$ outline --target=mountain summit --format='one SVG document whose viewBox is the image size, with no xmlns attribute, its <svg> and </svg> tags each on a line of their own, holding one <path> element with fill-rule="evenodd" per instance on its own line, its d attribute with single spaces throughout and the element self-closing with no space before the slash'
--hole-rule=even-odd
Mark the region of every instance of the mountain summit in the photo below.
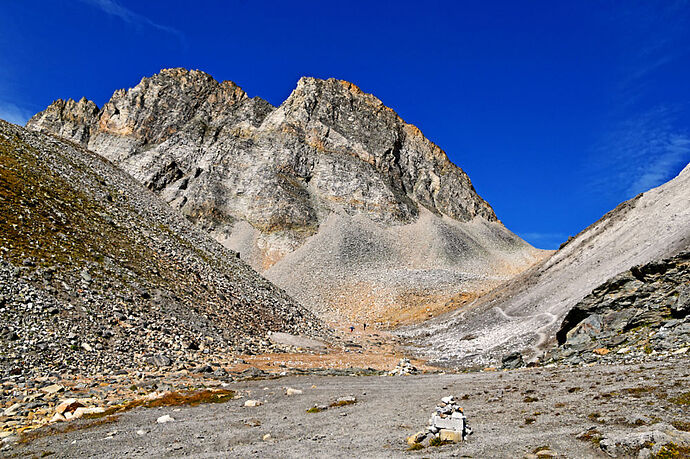
<svg viewBox="0 0 690 459">
<path fill-rule="evenodd" d="M 504 228 L 490 206 L 475 191 L 466 173 L 450 162 L 443 151 L 374 96 L 343 80 L 302 77 L 290 97 L 277 108 L 257 97 L 251 98 L 233 82 L 218 82 L 202 71 L 178 69 L 165 69 L 128 90 L 118 90 L 101 109 L 85 98 L 78 102 L 58 100 L 26 123 L 30 129 L 56 134 L 85 146 L 119 165 L 226 246 L 241 253 L 242 258 L 308 306 L 320 312 L 337 311 L 353 318 L 382 319 L 381 314 L 361 311 L 385 310 L 392 304 L 411 303 L 433 309 L 459 293 L 473 294 L 529 266 L 544 255 Z"/>
</svg>

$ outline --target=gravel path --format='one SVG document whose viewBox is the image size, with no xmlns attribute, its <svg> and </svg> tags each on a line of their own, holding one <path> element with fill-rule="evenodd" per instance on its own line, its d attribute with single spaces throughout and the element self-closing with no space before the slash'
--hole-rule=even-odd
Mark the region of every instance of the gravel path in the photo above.
<svg viewBox="0 0 690 459">
<path fill-rule="evenodd" d="M 528 316 L 516 316 L 508 315 L 501 307 L 497 306 L 494 309 L 505 319 L 511 321 L 519 321 L 536 318 L 540 316 L 546 316 L 550 320 L 546 324 L 535 330 L 534 333 L 538 338 L 537 342 L 529 347 L 532 351 L 532 355 L 540 355 L 544 350 L 540 347 L 548 340 L 548 335 L 542 331 L 547 329 L 557 321 L 558 317 L 552 313 L 546 312 L 536 314 Z M 464 312 L 461 317 L 464 317 Z"/>
<path fill-rule="evenodd" d="M 536 368 L 502 372 L 491 371 L 461 374 L 437 374 L 401 377 L 324 377 L 308 376 L 234 383 L 228 387 L 238 391 L 243 397 L 223 404 L 176 408 L 137 409 L 123 415 L 114 423 L 42 438 L 8 452 L 27 456 L 54 453 L 54 457 L 407 457 L 520 457 L 546 444 L 561 457 L 606 457 L 593 442 L 575 439 L 579 433 L 594 427 L 604 435 L 623 432 L 639 432 L 650 428 L 649 423 L 688 421 L 688 406 L 675 404 L 672 399 L 686 390 L 690 382 L 688 358 L 624 366 Z M 474 432 L 467 444 L 436 447 L 414 452 L 406 451 L 405 437 L 425 428 L 431 411 L 440 398 L 449 394 L 459 396 Z M 354 395 L 358 403 L 315 413 L 305 412 L 315 404 L 330 404 L 339 397 Z M 244 407 L 244 401 L 255 398 L 264 402 L 260 407 Z M 301 389 L 304 394 L 285 396 L 285 387 Z M 162 415 L 170 415 L 176 420 L 165 424 L 155 422 Z"/>
</svg>

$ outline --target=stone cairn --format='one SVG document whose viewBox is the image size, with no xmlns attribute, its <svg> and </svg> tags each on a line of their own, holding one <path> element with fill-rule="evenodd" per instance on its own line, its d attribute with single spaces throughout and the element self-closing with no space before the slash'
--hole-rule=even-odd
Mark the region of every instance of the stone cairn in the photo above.
<svg viewBox="0 0 690 459">
<path fill-rule="evenodd" d="M 458 443 L 465 441 L 468 435 L 472 434 L 472 430 L 467 423 L 467 419 L 458 403 L 456 398 L 452 395 L 443 398 L 437 406 L 431 416 L 426 432 L 422 431 L 408 438 L 407 443 L 411 446 L 422 443 L 427 436 L 431 435 L 443 442 Z"/>
<path fill-rule="evenodd" d="M 399 362 L 395 368 L 388 373 L 389 376 L 395 376 L 410 375 L 419 373 L 419 371 L 416 367 L 412 365 L 410 360 L 406 358 L 402 358 Z"/>
</svg>

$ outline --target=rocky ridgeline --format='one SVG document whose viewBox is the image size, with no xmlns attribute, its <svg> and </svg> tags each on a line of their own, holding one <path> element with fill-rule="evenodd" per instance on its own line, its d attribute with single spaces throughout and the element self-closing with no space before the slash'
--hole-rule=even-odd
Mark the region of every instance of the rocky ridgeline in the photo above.
<svg viewBox="0 0 690 459">
<path fill-rule="evenodd" d="M 29 129 L 55 134 L 75 142 L 111 160 L 229 248 L 240 253 L 241 258 L 312 310 L 341 309 L 346 313 L 354 302 L 369 310 L 377 300 L 381 307 L 410 298 L 441 296 L 436 300 L 442 305 L 465 288 L 469 277 L 472 291 L 533 264 L 541 254 L 502 226 L 489 205 L 477 194 L 466 174 L 448 160 L 445 153 L 378 99 L 344 80 L 301 78 L 292 94 L 277 108 L 257 97 L 251 98 L 231 81 L 219 82 L 201 71 L 168 68 L 128 90 L 118 90 L 101 109 L 89 100 L 58 100 L 26 123 Z M 428 214 L 429 221 L 408 230 L 402 230 Z M 302 284 L 305 278 L 314 280 L 308 289 Z"/>
<path fill-rule="evenodd" d="M 77 146 L 0 121 L 0 359 L 1 377 L 20 382 L 45 374 L 101 374 L 162 365 L 177 369 L 195 367 L 221 353 L 251 353 L 279 351 L 284 348 L 269 341 L 269 330 L 316 336 L 326 333 L 320 321 L 228 251 L 200 231 L 127 175 L 99 156 Z"/>
<path fill-rule="evenodd" d="M 616 276 L 596 288 L 573 308 L 566 316 L 557 335 L 559 346 L 553 353 L 553 361 L 571 364 L 621 361 L 630 362 L 650 358 L 664 358 L 669 355 L 687 354 L 690 347 L 690 253 L 686 251 L 672 258 L 636 266 Z"/>
<path fill-rule="evenodd" d="M 581 301 L 606 281 L 637 266 L 645 265 L 654 266 L 655 261 L 671 258 L 690 250 L 690 166 L 688 164 L 674 179 L 621 204 L 574 237 L 545 261 L 519 274 L 470 304 L 438 319 L 430 320 L 399 334 L 419 342 L 419 352 L 446 366 L 481 368 L 498 365 L 503 357 L 508 366 L 543 362 L 544 352 L 556 346 L 560 326 L 573 307 L 568 323 L 575 319 L 574 325 L 585 319 L 576 315 Z M 626 288 L 641 289 L 638 296 L 631 295 L 624 301 L 608 301 L 600 291 L 587 301 L 608 306 L 610 315 L 604 328 L 609 339 L 621 329 L 626 333 L 656 310 L 670 314 L 669 308 L 656 303 L 657 299 L 651 291 L 658 287 L 662 296 L 666 294 L 663 277 L 655 277 L 651 271 L 642 281 L 629 272 Z M 665 286 L 674 290 L 682 280 L 676 272 L 677 279 Z M 587 338 L 581 337 L 578 346 L 589 348 Z M 598 359 L 598 355 L 590 353 L 586 360 Z M 600 346 L 621 346 L 608 341 Z M 642 314 L 638 319 L 633 317 L 638 311 Z M 523 357 L 515 357 L 514 352 L 519 352 Z M 686 346 L 679 343 L 677 350 Z M 653 286 L 652 281 L 661 283 Z"/>
<path fill-rule="evenodd" d="M 408 222 L 416 216 L 420 206 L 464 221 L 477 216 L 490 220 L 497 219 L 489 206 L 476 194 L 465 173 L 452 164 L 438 147 L 424 138 L 416 128 L 404 122 L 378 99 L 347 82 L 331 79 L 302 78 L 289 98 L 278 109 L 259 98 L 249 98 L 243 90 L 230 81 L 219 83 L 203 72 L 177 68 L 163 70 L 128 90 L 118 90 L 100 110 L 93 102 L 83 99 L 78 102 L 58 100 L 27 123 L 28 128 L 56 134 L 79 143 L 117 163 L 153 190 L 159 192 L 192 219 L 203 221 L 205 225 L 230 230 L 236 219 L 245 220 L 263 232 L 307 233 L 314 233 L 324 215 L 336 203 L 348 212 L 363 213 L 378 221 Z"/>
</svg>

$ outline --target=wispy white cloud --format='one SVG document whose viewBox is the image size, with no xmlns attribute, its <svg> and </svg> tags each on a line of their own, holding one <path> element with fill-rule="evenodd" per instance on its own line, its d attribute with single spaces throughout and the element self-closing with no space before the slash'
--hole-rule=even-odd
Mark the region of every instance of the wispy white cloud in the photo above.
<svg viewBox="0 0 690 459">
<path fill-rule="evenodd" d="M 630 90 L 640 87 L 640 80 L 642 80 L 650 74 L 668 64 L 673 62 L 682 55 L 682 52 L 675 50 L 664 50 L 661 45 L 659 47 L 661 55 L 648 57 L 647 53 L 640 52 L 640 56 L 633 67 L 629 69 L 629 73 L 623 79 L 620 84 L 621 90 L 624 94 L 629 95 Z"/>
<path fill-rule="evenodd" d="M 596 177 L 593 182 L 593 191 L 597 192 L 606 191 L 619 195 L 626 199 L 664 183 L 669 180 L 690 161 L 690 132 L 681 130 L 674 125 L 675 111 L 666 107 L 659 107 L 640 115 L 632 117 L 621 123 L 606 136 L 597 149 L 598 160 L 593 164 L 597 170 L 593 171 Z"/>
<path fill-rule="evenodd" d="M 668 133 L 665 138 L 661 138 L 658 143 L 649 146 L 650 154 L 655 156 L 650 157 L 649 163 L 642 167 L 636 180 L 632 183 L 628 189 L 628 195 L 635 195 L 662 184 L 670 179 L 690 161 L 690 136 L 683 134 L 676 134 Z"/>
<path fill-rule="evenodd" d="M 32 115 L 30 111 L 23 109 L 17 105 L 6 101 L 0 100 L 0 118 L 11 123 L 19 125 L 24 125 Z"/>
<path fill-rule="evenodd" d="M 667 182 L 690 161 L 690 129 L 686 126 L 690 108 L 682 98 L 670 97 L 660 89 L 668 77 L 686 60 L 690 50 L 688 28 L 690 17 L 687 0 L 676 0 L 662 3 L 634 2 L 620 10 L 620 14 L 611 16 L 611 20 L 623 25 L 626 32 L 621 38 L 620 69 L 621 79 L 612 94 L 612 108 L 605 126 L 605 132 L 593 148 L 587 171 L 589 190 L 609 201 L 619 202 Z"/>
<path fill-rule="evenodd" d="M 630 2 L 616 14 L 611 15 L 610 20 L 614 21 L 626 31 L 620 38 L 623 45 L 618 54 L 621 76 L 618 85 L 616 97 L 619 110 L 626 112 L 645 102 L 646 98 L 657 88 L 656 76 L 662 75 L 675 65 L 682 65 L 690 51 L 688 29 L 690 17 L 687 0 L 670 1 L 664 2 Z"/>
<path fill-rule="evenodd" d="M 82 2 L 97 8 L 110 15 L 116 17 L 129 24 L 139 27 L 144 26 L 153 28 L 173 35 L 177 37 L 182 45 L 186 47 L 186 39 L 182 32 L 172 27 L 166 26 L 158 23 L 121 5 L 117 0 L 78 0 Z"/>
</svg>

